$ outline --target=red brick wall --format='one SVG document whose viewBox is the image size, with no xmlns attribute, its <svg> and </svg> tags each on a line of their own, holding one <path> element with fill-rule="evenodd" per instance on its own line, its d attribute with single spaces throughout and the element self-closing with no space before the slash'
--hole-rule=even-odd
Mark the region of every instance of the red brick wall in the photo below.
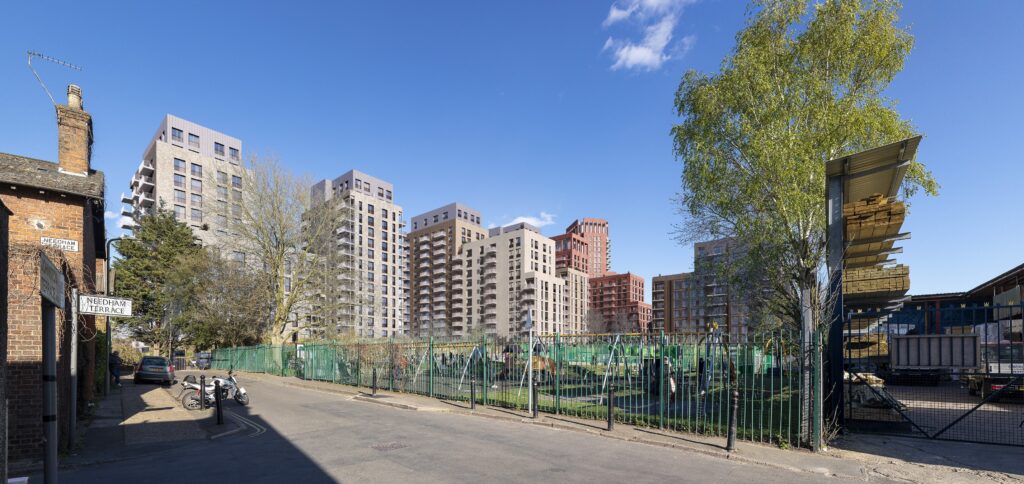
<svg viewBox="0 0 1024 484">
<path fill-rule="evenodd" d="M 9 304 L 8 374 L 9 422 L 10 426 L 9 447 L 11 460 L 40 460 L 43 451 L 41 412 L 42 397 L 41 374 L 42 349 L 41 342 L 41 306 L 39 292 L 39 256 L 41 236 L 77 240 L 81 251 L 62 253 L 53 249 L 46 249 L 48 257 L 65 272 L 67 299 L 72 285 L 85 293 L 94 293 L 95 248 L 92 235 L 93 223 L 89 201 L 79 196 L 64 195 L 22 187 L 13 190 L 10 186 L 0 188 L 0 198 L 13 214 L 10 219 Z M 65 303 L 67 313 L 58 310 L 58 364 L 58 421 L 62 446 L 66 445 L 69 412 L 70 346 L 70 300 Z M 93 354 L 90 341 L 92 321 L 88 321 L 80 333 L 83 341 L 78 351 L 82 357 Z M 84 362 L 80 359 L 79 366 L 82 374 L 95 365 L 92 361 Z"/>
</svg>

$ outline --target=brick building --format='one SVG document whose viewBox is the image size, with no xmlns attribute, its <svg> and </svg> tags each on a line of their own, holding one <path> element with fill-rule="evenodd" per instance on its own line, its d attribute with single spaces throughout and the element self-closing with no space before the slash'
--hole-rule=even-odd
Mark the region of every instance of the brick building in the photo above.
<svg viewBox="0 0 1024 484">
<path fill-rule="evenodd" d="M 589 260 L 587 266 L 589 278 L 600 277 L 610 274 L 614 274 L 611 269 L 611 255 L 609 229 L 609 225 L 607 220 L 595 218 L 582 218 L 571 223 L 566 229 L 565 233 L 579 235 L 587 243 Z"/>
<path fill-rule="evenodd" d="M 96 293 L 96 268 L 104 259 L 104 174 L 90 168 L 93 134 L 91 116 L 83 108 L 81 90 L 72 84 L 68 89 L 68 104 L 56 106 L 58 130 L 58 163 L 9 154 L 0 153 L 0 200 L 10 210 L 9 231 L 7 378 L 9 409 L 9 452 L 11 461 L 41 460 L 44 451 L 42 408 L 42 311 L 40 299 L 40 254 L 44 253 L 64 274 L 66 282 L 65 308 L 70 309 L 70 290 L 75 287 L 84 294 Z M 57 348 L 58 424 L 61 448 L 66 448 L 69 423 L 71 328 L 70 311 L 57 311 Z M 93 397 L 96 352 L 94 336 L 96 332 L 94 317 L 88 316 L 78 320 L 80 339 L 78 369 L 79 406 Z"/>
<path fill-rule="evenodd" d="M 563 332 L 571 334 L 587 333 L 590 300 L 589 295 L 589 278 L 588 269 L 590 261 L 589 250 L 589 245 L 582 235 L 572 232 L 552 237 L 555 243 L 556 257 L 556 275 L 567 283 L 564 293 L 564 308 L 565 322 L 563 326 Z"/>
<path fill-rule="evenodd" d="M 590 331 L 605 332 L 633 331 L 648 332 L 652 316 L 651 305 L 644 302 L 645 283 L 643 277 L 629 272 L 620 274 L 611 274 L 601 277 L 589 278 L 590 312 Z"/>
</svg>

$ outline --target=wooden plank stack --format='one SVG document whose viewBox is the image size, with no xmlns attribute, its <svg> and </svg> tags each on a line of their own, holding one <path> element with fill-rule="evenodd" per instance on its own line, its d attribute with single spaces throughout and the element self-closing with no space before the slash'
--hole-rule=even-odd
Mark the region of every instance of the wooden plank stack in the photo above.
<svg viewBox="0 0 1024 484">
<path fill-rule="evenodd" d="M 854 241 L 894 235 L 898 233 L 906 215 L 905 203 L 884 197 L 880 194 L 875 194 L 862 200 L 844 204 L 843 209 L 843 214 L 846 221 L 846 237 L 848 241 Z"/>
<path fill-rule="evenodd" d="M 843 287 L 844 295 L 877 294 L 904 294 L 910 289 L 909 267 L 902 265 L 897 265 L 893 267 L 870 267 L 847 269 L 843 276 Z"/>
</svg>

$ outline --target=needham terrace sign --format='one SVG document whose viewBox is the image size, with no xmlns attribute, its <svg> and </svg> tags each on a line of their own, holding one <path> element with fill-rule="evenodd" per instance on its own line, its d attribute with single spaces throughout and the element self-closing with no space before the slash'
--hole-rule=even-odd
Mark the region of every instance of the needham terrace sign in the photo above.
<svg viewBox="0 0 1024 484">
<path fill-rule="evenodd" d="M 132 301 L 128 299 L 106 297 L 90 295 L 79 295 L 79 312 L 83 314 L 130 317 L 132 314 Z"/>
</svg>

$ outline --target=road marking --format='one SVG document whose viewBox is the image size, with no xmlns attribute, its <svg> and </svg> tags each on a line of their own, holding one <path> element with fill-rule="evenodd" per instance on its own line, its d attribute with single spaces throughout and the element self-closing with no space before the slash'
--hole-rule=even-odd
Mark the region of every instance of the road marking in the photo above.
<svg viewBox="0 0 1024 484">
<path fill-rule="evenodd" d="M 228 415 L 233 418 L 241 422 L 245 425 L 248 426 L 255 431 L 247 436 L 254 437 L 262 434 L 266 432 L 266 428 L 259 424 L 228 410 Z"/>
</svg>

